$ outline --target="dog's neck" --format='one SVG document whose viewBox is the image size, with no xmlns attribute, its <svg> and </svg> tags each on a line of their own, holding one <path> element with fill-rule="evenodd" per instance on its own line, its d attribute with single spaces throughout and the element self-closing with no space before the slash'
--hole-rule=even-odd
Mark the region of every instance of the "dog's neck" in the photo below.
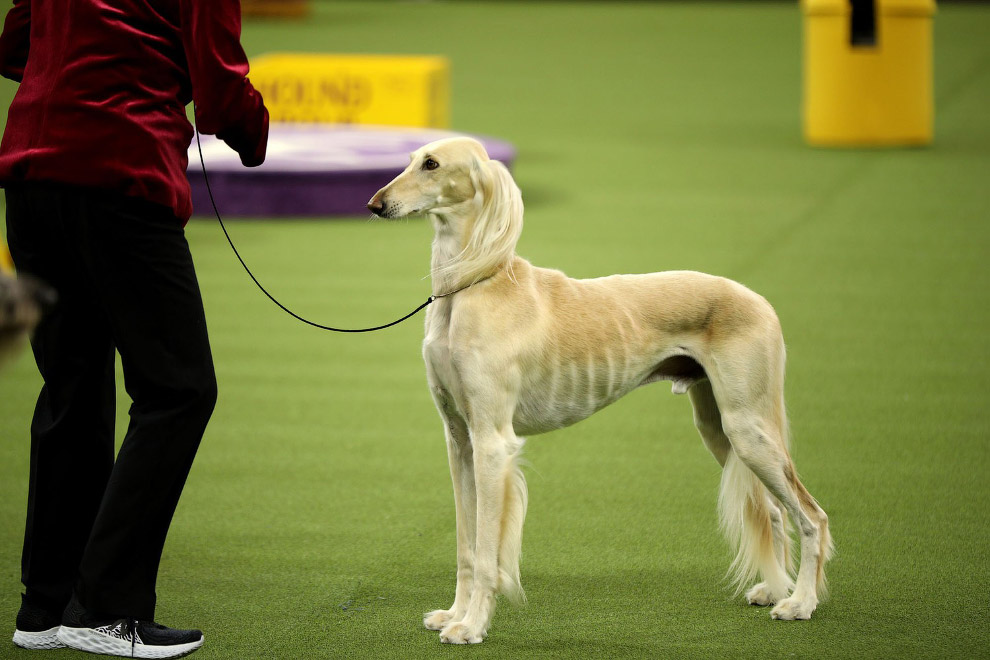
<svg viewBox="0 0 990 660">
<path fill-rule="evenodd" d="M 431 216 L 435 231 L 431 256 L 431 267 L 432 289 L 434 295 L 439 295 L 455 289 L 459 286 L 459 274 L 452 266 L 461 250 L 459 237 L 453 232 L 445 229 L 443 221 L 439 216 Z"/>
<path fill-rule="evenodd" d="M 431 219 L 435 233 L 432 246 L 431 263 L 432 290 L 434 295 L 439 296 L 468 285 L 477 280 L 488 274 L 468 273 L 465 268 L 460 268 L 463 262 L 462 255 L 464 244 L 463 239 L 455 229 L 452 223 L 443 215 L 431 215 Z"/>
<path fill-rule="evenodd" d="M 433 225 L 435 234 L 432 246 L 431 265 L 432 291 L 435 296 L 442 296 L 488 278 L 500 270 L 509 268 L 515 252 L 509 254 L 504 261 L 493 266 L 489 265 L 481 269 L 474 267 L 463 258 L 466 239 L 455 227 L 463 227 L 464 223 L 451 222 L 449 218 L 442 214 L 430 214 L 429 217 Z"/>
</svg>

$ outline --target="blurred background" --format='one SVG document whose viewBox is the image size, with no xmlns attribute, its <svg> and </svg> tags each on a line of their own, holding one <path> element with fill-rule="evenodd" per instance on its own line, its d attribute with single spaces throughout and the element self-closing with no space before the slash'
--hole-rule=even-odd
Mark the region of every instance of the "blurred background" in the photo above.
<svg viewBox="0 0 990 660">
<path fill-rule="evenodd" d="M 490 136 L 513 146 L 513 172 L 527 207 L 519 255 L 577 277 L 676 269 L 701 270 L 736 279 L 770 299 L 782 320 L 789 358 L 787 391 L 795 460 L 804 482 L 829 514 L 839 554 L 829 567 L 832 592 L 810 622 L 782 623 L 731 595 L 722 579 L 731 557 L 715 526 L 719 467 L 699 442 L 686 397 L 671 397 L 664 385 L 641 389 L 583 423 L 528 441 L 530 507 L 523 547 L 522 579 L 530 600 L 526 608 L 499 607 L 485 644 L 470 650 L 443 647 L 420 623 L 421 614 L 452 601 L 455 568 L 453 507 L 442 430 L 427 389 L 420 352 L 422 317 L 372 335 L 336 336 L 301 324 L 276 309 L 251 283 L 202 203 L 186 229 L 203 290 L 221 396 L 176 514 L 161 567 L 158 618 L 172 625 L 202 627 L 207 639 L 199 658 L 434 658 L 463 654 L 509 658 L 686 657 L 981 657 L 989 647 L 990 429 L 987 334 L 990 329 L 990 3 L 941 2 L 934 16 L 916 16 L 931 39 L 930 136 L 909 146 L 822 146 L 806 139 L 804 46 L 811 2 L 363 2 L 244 0 L 243 43 L 254 67 L 275 53 L 441 56 L 448 65 L 449 113 L 441 129 Z M 264 285 L 293 311 L 320 323 L 346 327 L 378 325 L 406 313 L 429 295 L 430 226 L 420 218 L 387 223 L 358 213 L 234 218 L 227 225 L 241 254 Z M 31 412 L 41 383 L 28 350 L 0 373 L 0 617 L 12 631 L 18 599 Z M 124 435 L 129 401 L 119 379 L 118 436 Z M 17 85 L 1 82 L 0 107 L 7 108 Z M 30 655 L 0 641 L 2 658 Z M 236 200 L 217 195 L 220 212 Z"/>
</svg>

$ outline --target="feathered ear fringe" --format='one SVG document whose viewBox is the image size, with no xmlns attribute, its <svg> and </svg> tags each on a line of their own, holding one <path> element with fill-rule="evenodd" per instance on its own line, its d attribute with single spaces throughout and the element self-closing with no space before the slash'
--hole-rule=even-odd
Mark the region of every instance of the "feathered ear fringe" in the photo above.
<svg viewBox="0 0 990 660">
<path fill-rule="evenodd" d="M 523 205 L 521 193 L 508 170 L 501 162 L 493 160 L 484 161 L 476 160 L 472 163 L 471 176 L 480 205 L 480 210 L 471 227 L 463 250 L 443 270 L 460 286 L 471 284 L 491 275 L 501 267 L 510 268 L 516 245 L 521 234 L 523 222 Z"/>
</svg>

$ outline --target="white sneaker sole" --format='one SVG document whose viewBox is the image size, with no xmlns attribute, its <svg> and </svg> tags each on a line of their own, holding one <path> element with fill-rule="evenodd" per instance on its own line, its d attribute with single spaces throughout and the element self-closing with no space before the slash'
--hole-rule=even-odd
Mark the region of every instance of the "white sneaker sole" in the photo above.
<svg viewBox="0 0 990 660">
<path fill-rule="evenodd" d="M 47 650 L 52 649 L 63 648 L 66 646 L 56 637 L 60 627 L 57 626 L 47 630 L 38 632 L 27 632 L 15 630 L 13 637 L 13 643 L 22 648 L 32 650 Z"/>
<path fill-rule="evenodd" d="M 124 657 L 159 659 L 168 658 L 178 658 L 192 653 L 202 646 L 204 642 L 203 636 L 195 642 L 164 646 L 157 646 L 142 644 L 131 645 L 130 641 L 107 636 L 90 628 L 73 628 L 62 626 L 58 631 L 57 635 L 58 641 L 71 648 L 94 653 Z"/>
</svg>

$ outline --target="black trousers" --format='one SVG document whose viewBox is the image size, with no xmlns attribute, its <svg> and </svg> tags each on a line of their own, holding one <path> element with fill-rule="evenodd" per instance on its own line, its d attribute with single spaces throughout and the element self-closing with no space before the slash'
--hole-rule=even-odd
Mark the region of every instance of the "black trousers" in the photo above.
<svg viewBox="0 0 990 660">
<path fill-rule="evenodd" d="M 55 309 L 41 322 L 32 339 L 33 352 L 44 383 L 32 421 L 28 508 L 22 562 L 22 579 L 28 600 L 59 615 L 74 591 L 82 604 L 97 617 L 153 620 L 156 598 L 155 586 L 162 550 L 175 508 L 216 400 L 216 382 L 200 292 L 181 222 L 165 207 L 101 191 L 34 184 L 7 188 L 7 240 L 17 269 L 50 283 L 60 296 Z M 131 399 L 130 422 L 119 453 L 114 457 L 115 387 L 114 350 L 120 353 L 126 391 Z"/>
</svg>

